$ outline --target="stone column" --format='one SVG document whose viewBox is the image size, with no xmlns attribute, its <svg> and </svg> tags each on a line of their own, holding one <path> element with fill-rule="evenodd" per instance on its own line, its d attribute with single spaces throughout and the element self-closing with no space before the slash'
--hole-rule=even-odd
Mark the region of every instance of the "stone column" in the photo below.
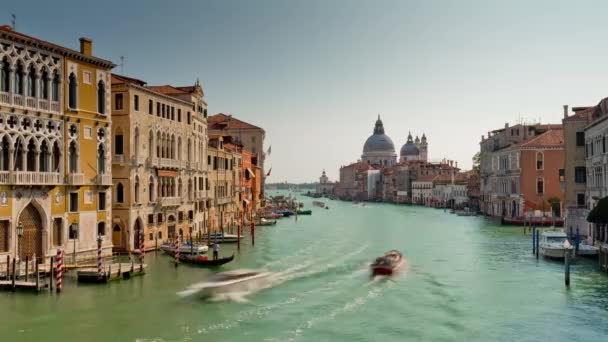
<svg viewBox="0 0 608 342">
<path fill-rule="evenodd" d="M 14 161 L 15 150 L 14 146 L 9 146 L 9 154 L 8 152 L 9 158 L 9 171 L 13 171 L 14 170 L 14 166 L 15 160 Z"/>
<path fill-rule="evenodd" d="M 8 91 L 9 95 L 9 103 L 13 104 L 14 101 L 13 100 L 15 72 L 15 68 L 12 64 L 10 67 L 9 65 L 9 76 L 8 74 L 9 80 L 9 87 Z"/>
</svg>

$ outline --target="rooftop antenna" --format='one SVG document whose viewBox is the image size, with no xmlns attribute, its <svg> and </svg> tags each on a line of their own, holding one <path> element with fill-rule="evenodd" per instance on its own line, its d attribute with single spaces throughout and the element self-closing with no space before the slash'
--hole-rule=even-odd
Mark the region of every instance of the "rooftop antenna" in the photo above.
<svg viewBox="0 0 608 342">
<path fill-rule="evenodd" d="M 125 75 L 126 76 L 124 72 L 124 64 L 125 56 L 120 56 L 120 71 L 121 75 Z"/>
<path fill-rule="evenodd" d="M 15 30 L 16 30 L 16 14 L 11 14 L 12 20 L 12 29 Z"/>
</svg>

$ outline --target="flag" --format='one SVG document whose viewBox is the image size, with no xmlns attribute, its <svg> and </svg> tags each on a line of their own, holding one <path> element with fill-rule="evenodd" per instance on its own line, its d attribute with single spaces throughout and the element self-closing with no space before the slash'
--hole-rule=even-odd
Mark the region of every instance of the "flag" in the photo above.
<svg viewBox="0 0 608 342">
<path fill-rule="evenodd" d="M 266 174 L 266 177 L 269 177 L 271 173 L 272 169 L 272 168 L 271 166 L 269 170 Z"/>
<path fill-rule="evenodd" d="M 272 155 L 271 154 L 271 146 L 269 146 L 267 153 L 268 156 Z"/>
</svg>

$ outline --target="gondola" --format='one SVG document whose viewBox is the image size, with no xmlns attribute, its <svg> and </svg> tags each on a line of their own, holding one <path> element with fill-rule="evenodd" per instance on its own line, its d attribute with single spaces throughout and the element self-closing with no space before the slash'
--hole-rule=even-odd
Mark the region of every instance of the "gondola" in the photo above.
<svg viewBox="0 0 608 342">
<path fill-rule="evenodd" d="M 209 259 L 205 256 L 201 255 L 186 255 L 180 254 L 180 261 L 182 262 L 189 263 L 201 266 L 215 267 L 220 266 L 227 263 L 232 261 L 234 258 L 234 253 L 229 257 L 220 258 L 213 260 L 214 259 Z"/>
</svg>

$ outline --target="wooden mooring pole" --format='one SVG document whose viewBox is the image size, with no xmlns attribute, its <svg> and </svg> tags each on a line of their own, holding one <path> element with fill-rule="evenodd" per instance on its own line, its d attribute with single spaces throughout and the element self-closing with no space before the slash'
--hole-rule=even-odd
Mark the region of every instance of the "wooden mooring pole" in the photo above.
<svg viewBox="0 0 608 342">
<path fill-rule="evenodd" d="M 571 249 L 569 248 L 565 250 L 565 285 L 566 287 L 570 287 L 570 274 L 571 254 Z"/>
<path fill-rule="evenodd" d="M 537 228 L 536 233 L 536 246 L 535 250 L 536 254 L 536 259 L 540 258 L 539 257 L 539 244 L 540 236 L 540 232 Z"/>
<path fill-rule="evenodd" d="M 55 272 L 54 271 L 54 257 L 51 257 L 50 260 L 49 279 L 49 292 L 52 292 L 53 288 L 53 280 Z"/>
<path fill-rule="evenodd" d="M 533 246 L 532 252 L 533 256 L 535 255 L 536 247 L 536 231 L 534 227 L 533 226 L 532 235 L 532 248 Z"/>
</svg>

